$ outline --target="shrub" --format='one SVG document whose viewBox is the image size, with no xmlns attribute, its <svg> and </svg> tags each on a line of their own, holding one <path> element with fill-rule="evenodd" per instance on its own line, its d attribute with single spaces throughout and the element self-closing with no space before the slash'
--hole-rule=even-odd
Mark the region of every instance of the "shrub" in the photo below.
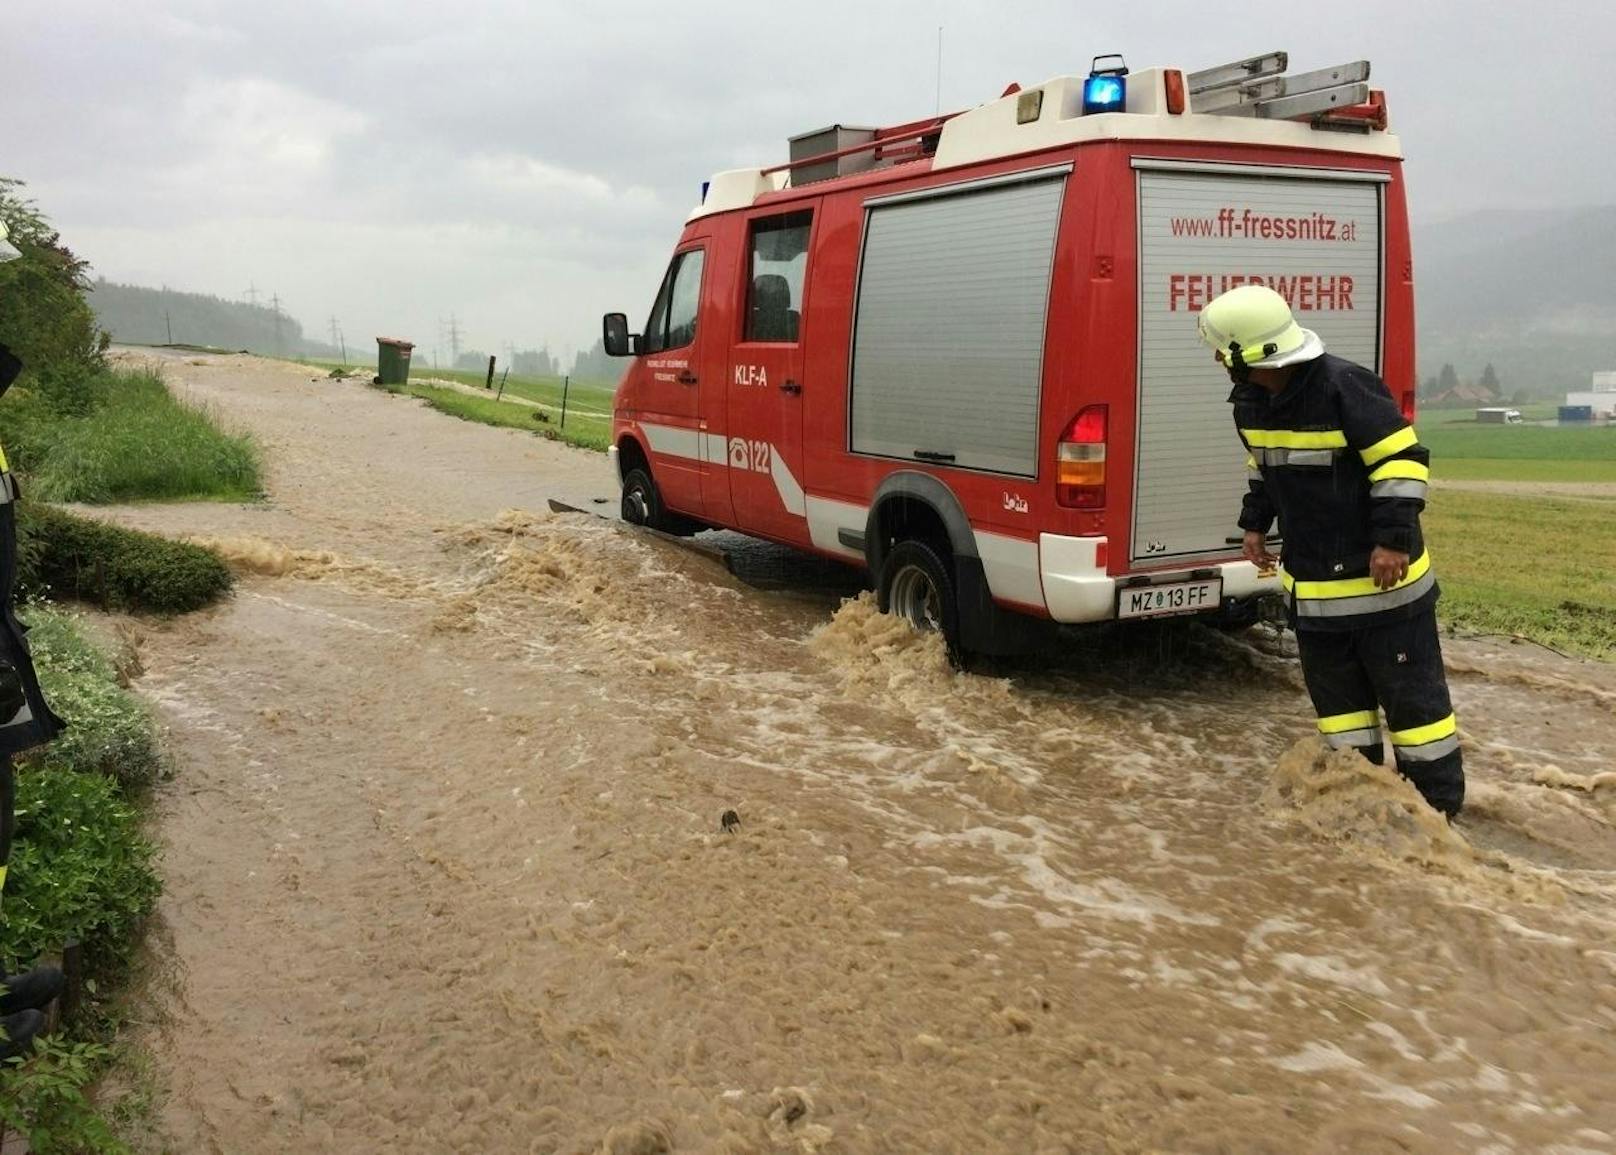
<svg viewBox="0 0 1616 1155">
<path fill-rule="evenodd" d="M 54 595 L 84 600 L 108 608 L 174 613 L 194 610 L 218 600 L 230 589 L 233 577 L 221 557 L 206 548 L 94 521 L 42 505 L 26 504 L 18 509 L 20 560 L 33 566 L 19 571 L 19 589 L 34 597 L 48 590 Z"/>
<path fill-rule="evenodd" d="M 37 1040 L 32 1058 L 25 1064 L 17 1060 L 0 1066 L 0 1131 L 13 1130 L 25 1140 L 34 1155 L 76 1155 L 128 1151 L 88 1101 L 86 1090 L 106 1065 L 111 1055 L 105 1047 L 87 1043 L 70 1044 L 49 1037 Z"/>
<path fill-rule="evenodd" d="M 95 366 L 108 340 L 96 325 L 94 315 L 83 295 L 88 265 L 61 243 L 60 236 L 34 204 L 22 192 L 22 182 L 0 176 L 0 218 L 6 222 L 14 245 L 22 252 L 21 258 L 0 265 L 0 343 L 6 344 L 30 367 L 57 366 Z"/>
<path fill-rule="evenodd" d="M 142 702 L 119 684 L 118 675 L 111 661 L 83 635 L 73 617 L 56 610 L 34 607 L 24 613 L 31 628 L 28 637 L 44 694 L 54 711 L 68 721 L 70 727 L 48 747 L 45 760 L 77 772 L 98 773 L 116 780 L 127 793 L 135 793 L 153 783 L 164 767 L 153 718 Z"/>
<path fill-rule="evenodd" d="M 154 866 L 156 847 L 140 834 L 138 813 L 121 795 L 117 783 L 103 775 L 69 770 L 47 753 L 46 760 L 18 768 L 16 830 L 0 932 L 0 962 L 10 971 L 73 938 L 83 943 L 90 966 L 100 969 L 123 963 L 132 952 L 140 922 L 153 908 L 161 887 Z"/>
<path fill-rule="evenodd" d="M 6 393 L 0 403 L 0 441 L 9 464 L 14 471 L 26 474 L 46 459 L 60 423 L 46 399 L 38 392 L 36 379 L 25 373 L 19 383 Z"/>
</svg>

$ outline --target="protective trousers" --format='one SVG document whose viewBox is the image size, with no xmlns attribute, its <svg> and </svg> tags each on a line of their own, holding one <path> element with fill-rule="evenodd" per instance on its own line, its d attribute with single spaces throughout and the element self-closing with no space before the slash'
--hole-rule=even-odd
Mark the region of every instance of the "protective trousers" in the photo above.
<svg viewBox="0 0 1616 1155">
<path fill-rule="evenodd" d="M 1407 618 L 1347 631 L 1297 630 L 1304 679 L 1317 714 L 1320 733 L 1331 748 L 1355 748 L 1378 765 L 1384 759 L 1380 712 L 1383 708 L 1398 769 L 1434 808 L 1452 817 L 1460 811 L 1464 798 L 1464 778 L 1456 722 L 1445 677 L 1434 607 Z"/>
</svg>

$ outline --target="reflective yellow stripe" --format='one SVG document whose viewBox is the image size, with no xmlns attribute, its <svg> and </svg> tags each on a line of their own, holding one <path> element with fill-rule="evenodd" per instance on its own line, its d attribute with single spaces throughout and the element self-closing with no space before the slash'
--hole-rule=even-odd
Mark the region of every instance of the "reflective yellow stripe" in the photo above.
<svg viewBox="0 0 1616 1155">
<path fill-rule="evenodd" d="M 1431 724 L 1400 731 L 1392 731 L 1390 736 L 1394 745 L 1407 747 L 1418 746 L 1453 736 L 1457 728 L 1455 715 L 1450 713 L 1447 717 Z"/>
<path fill-rule="evenodd" d="M 1410 460 L 1398 459 L 1379 465 L 1370 472 L 1368 479 L 1372 482 L 1394 479 L 1410 479 L 1429 482 L 1429 468 L 1425 465 Z"/>
<path fill-rule="evenodd" d="M 1282 584 L 1287 591 L 1293 590 L 1299 599 L 1327 599 L 1355 597 L 1387 592 L 1376 586 L 1373 577 L 1363 577 L 1322 581 L 1296 580 L 1286 571 L 1282 571 Z M 1391 588 L 1395 590 L 1419 580 L 1431 568 L 1428 550 L 1410 564 L 1407 576 Z"/>
<path fill-rule="evenodd" d="M 1379 723 L 1378 713 L 1373 710 L 1355 712 L 1318 718 L 1318 729 L 1323 734 L 1336 734 L 1353 730 L 1375 728 Z"/>
<path fill-rule="evenodd" d="M 1405 427 L 1360 451 L 1360 455 L 1365 464 L 1371 466 L 1418 443 L 1418 438 L 1412 426 Z"/>
<path fill-rule="evenodd" d="M 0 891 L 3 891 L 7 870 L 7 866 L 0 863 Z"/>
<path fill-rule="evenodd" d="M 1255 429 L 1244 429 L 1240 431 L 1251 448 L 1317 449 L 1346 447 L 1348 443 L 1343 430 L 1305 431 Z"/>
<path fill-rule="evenodd" d="M 9 472 L 9 464 L 2 446 L 0 449 L 0 472 Z"/>
<path fill-rule="evenodd" d="M 1248 454 L 1246 460 L 1246 466 L 1248 470 L 1255 471 L 1259 469 L 1258 464 L 1254 456 Z"/>
</svg>

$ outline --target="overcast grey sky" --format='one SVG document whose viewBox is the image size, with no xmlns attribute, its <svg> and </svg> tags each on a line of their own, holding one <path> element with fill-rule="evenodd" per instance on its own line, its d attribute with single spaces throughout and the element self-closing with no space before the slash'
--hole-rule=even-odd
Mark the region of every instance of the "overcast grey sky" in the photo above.
<svg viewBox="0 0 1616 1155">
<path fill-rule="evenodd" d="M 1368 57 L 1407 154 L 1410 201 L 1417 223 L 1481 209 L 1609 203 L 1616 199 L 1616 101 L 1610 97 L 1616 3 L 1359 0 L 1340 5 L 1161 2 L 864 3 L 561 3 L 543 0 L 6 0 L 0 22 L 0 175 L 21 176 L 76 249 L 108 278 L 240 297 L 250 283 L 277 293 L 313 337 L 336 314 L 352 347 L 381 332 L 414 338 L 429 356 L 441 317 L 460 316 L 468 342 L 494 351 L 548 342 L 554 352 L 593 342 L 604 309 L 644 314 L 673 238 L 712 170 L 784 160 L 786 136 L 830 123 L 895 123 L 931 114 L 936 100 L 936 28 L 943 26 L 942 107 L 961 108 L 996 96 L 1007 83 L 1086 71 L 1091 55 L 1119 50 L 1133 66 L 1201 67 L 1283 47 L 1294 71 Z"/>
</svg>

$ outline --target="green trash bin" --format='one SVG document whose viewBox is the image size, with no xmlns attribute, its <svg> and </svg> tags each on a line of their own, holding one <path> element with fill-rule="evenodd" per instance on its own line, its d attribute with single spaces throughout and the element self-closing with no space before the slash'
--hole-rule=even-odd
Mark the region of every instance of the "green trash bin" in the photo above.
<svg viewBox="0 0 1616 1155">
<path fill-rule="evenodd" d="M 400 339 L 384 337 L 378 337 L 378 383 L 384 386 L 404 386 L 408 381 L 411 353 L 413 349 L 413 343 Z"/>
</svg>

